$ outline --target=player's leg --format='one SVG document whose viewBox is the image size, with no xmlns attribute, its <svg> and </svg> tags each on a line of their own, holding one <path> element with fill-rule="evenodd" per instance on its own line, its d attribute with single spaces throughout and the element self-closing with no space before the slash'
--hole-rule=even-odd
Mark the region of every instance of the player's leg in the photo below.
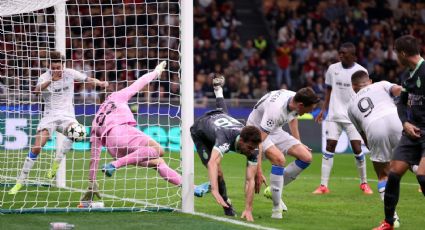
<svg viewBox="0 0 425 230">
<path fill-rule="evenodd" d="M 331 172 L 333 167 L 335 150 L 340 136 L 342 131 L 342 127 L 341 127 L 340 123 L 332 122 L 327 120 L 325 124 L 326 134 L 326 147 L 322 157 L 321 176 L 321 181 L 320 185 L 312 194 L 325 194 L 331 192 L 328 188 L 328 184 Z"/>
<path fill-rule="evenodd" d="M 263 148 L 265 152 L 266 157 L 268 158 L 272 165 L 270 177 L 271 196 L 273 201 L 272 218 L 282 219 L 282 214 L 281 199 L 284 181 L 284 175 L 285 167 L 284 169 L 285 162 L 285 158 L 282 152 L 275 146 L 271 140 L 269 135 L 263 143 Z"/>
<path fill-rule="evenodd" d="M 417 170 L 417 174 L 416 176 L 419 183 L 421 187 L 421 190 L 424 196 L 425 196 L 425 151 L 424 151 L 421 159 Z"/>
<path fill-rule="evenodd" d="M 400 140 L 399 144 L 395 150 L 392 159 L 390 163 L 390 171 L 388 176 L 388 180 L 385 189 L 384 202 L 385 218 L 385 222 L 393 227 L 394 223 L 394 216 L 396 207 L 399 199 L 400 187 L 400 181 L 405 172 L 409 169 L 410 165 L 414 163 L 417 158 L 417 154 L 420 150 L 420 145 L 415 141 L 413 141 L 409 138 L 403 135 Z"/>
<path fill-rule="evenodd" d="M 51 167 L 47 174 L 47 178 L 51 179 L 55 177 L 60 164 L 65 155 L 71 150 L 73 141 L 68 138 L 65 138 L 62 144 L 56 152 L 55 158 Z M 66 136 L 66 131 L 68 127 L 74 124 L 78 124 L 78 123 L 74 118 L 71 118 L 67 119 L 62 119 L 57 129 L 57 131 L 61 133 Z"/>
<path fill-rule="evenodd" d="M 191 136 L 194 143 L 195 144 L 198 155 L 200 157 L 201 161 L 205 168 L 207 168 L 208 162 L 210 158 L 212 149 L 213 143 L 205 143 L 205 140 L 197 135 L 196 134 L 196 128 L 192 126 L 191 131 Z M 194 191 L 194 195 L 198 197 L 201 197 L 210 191 L 210 185 L 209 181 L 197 186 L 195 186 Z"/>
<path fill-rule="evenodd" d="M 43 129 L 39 131 L 38 131 L 35 137 L 35 141 L 33 146 L 29 152 L 27 157 L 26 157 L 22 168 L 15 185 L 12 189 L 9 190 L 9 194 L 12 195 L 16 194 L 22 187 L 30 172 L 35 162 L 35 161 L 40 153 L 42 148 L 47 142 L 49 138 L 50 137 L 49 132 L 47 129 Z"/>
<path fill-rule="evenodd" d="M 353 124 L 352 124 L 346 123 L 348 124 L 344 124 L 344 128 L 350 140 L 350 143 L 352 147 L 354 153 L 355 161 L 358 172 L 360 179 L 360 189 L 367 195 L 373 194 L 373 192 L 367 182 L 366 163 L 366 159 L 361 147 L 361 141 L 362 139 L 360 135 L 357 131 Z"/>
</svg>

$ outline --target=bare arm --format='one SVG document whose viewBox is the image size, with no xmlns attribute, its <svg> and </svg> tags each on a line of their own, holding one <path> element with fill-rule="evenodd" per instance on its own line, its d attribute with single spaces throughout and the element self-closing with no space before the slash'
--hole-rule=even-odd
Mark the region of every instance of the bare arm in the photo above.
<svg viewBox="0 0 425 230">
<path fill-rule="evenodd" d="M 211 186 L 211 192 L 217 203 L 221 205 L 222 206 L 227 208 L 228 206 L 219 193 L 218 184 L 218 170 L 221 159 L 220 153 L 216 149 L 212 149 L 211 156 L 207 166 L 208 170 L 209 178 Z"/>
<path fill-rule="evenodd" d="M 291 120 L 289 123 L 288 123 L 290 131 L 292 135 L 292 136 L 301 141 L 299 131 L 298 124 L 298 120 L 296 119 Z"/>
<path fill-rule="evenodd" d="M 255 165 L 248 165 L 246 171 L 245 192 L 245 209 L 241 217 L 247 219 L 247 221 L 254 221 L 253 216 L 252 218 L 253 203 L 255 180 L 254 180 L 257 169 Z"/>
<path fill-rule="evenodd" d="M 89 77 L 87 77 L 87 82 L 90 83 L 94 84 L 95 86 L 99 86 L 103 88 L 104 88 L 108 87 L 109 83 L 106 81 L 101 81 L 95 78 Z"/>
<path fill-rule="evenodd" d="M 316 118 L 316 122 L 320 122 L 319 123 L 323 120 L 323 115 L 328 108 L 329 106 L 330 100 L 332 89 L 332 87 L 331 86 L 327 86 L 327 87 L 325 95 L 325 100 L 322 106 L 321 112 L 320 112 Z"/>
<path fill-rule="evenodd" d="M 255 193 L 259 193 L 260 192 L 261 184 L 265 182 L 265 178 L 262 171 L 262 157 L 263 153 L 262 144 L 261 142 L 258 147 L 258 151 L 257 162 L 257 171 L 255 179 Z M 263 142 L 266 138 L 267 138 L 268 134 L 262 131 L 260 131 L 261 133 L 261 138 Z"/>
</svg>

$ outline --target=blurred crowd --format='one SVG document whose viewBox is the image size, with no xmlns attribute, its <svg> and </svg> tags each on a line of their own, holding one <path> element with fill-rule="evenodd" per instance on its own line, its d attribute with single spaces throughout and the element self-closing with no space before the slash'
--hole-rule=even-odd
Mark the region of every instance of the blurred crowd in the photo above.
<svg viewBox="0 0 425 230">
<path fill-rule="evenodd" d="M 320 95 L 324 96 L 324 73 L 329 65 L 338 61 L 338 48 L 342 42 L 353 42 L 357 48 L 357 62 L 366 68 L 374 81 L 386 80 L 398 83 L 403 70 L 397 64 L 397 58 L 393 48 L 393 41 L 400 35 L 411 34 L 425 42 L 425 2 L 410 0 L 329 0 L 325 1 L 313 0 L 262 0 L 265 23 L 271 33 L 241 41 L 241 33 L 249 33 L 249 31 L 241 31 L 240 27 L 244 22 L 239 20 L 234 2 L 229 0 L 195 0 L 194 5 L 194 93 L 197 106 L 205 106 L 207 99 L 214 97 L 210 73 L 214 72 L 226 74 L 225 98 L 258 99 L 268 91 L 283 88 L 294 90 L 304 86 L 310 86 Z M 149 86 L 150 90 L 145 90 L 141 96 L 172 98 L 179 97 L 179 39 L 179 5 L 177 1 L 154 3 L 139 0 L 125 1 L 125 5 L 115 4 L 118 0 L 110 0 L 100 5 L 95 0 L 69 0 L 67 4 L 67 20 L 68 24 L 66 46 L 67 66 L 84 72 L 90 76 L 111 82 L 110 91 L 119 90 L 139 77 L 149 69 L 153 69 L 159 60 L 169 59 L 169 74 L 164 74 L 160 82 Z M 44 51 L 54 48 L 54 34 L 52 8 L 40 12 L 49 25 L 37 28 L 38 33 L 25 37 L 18 32 L 32 29 L 22 26 L 31 22 L 36 23 L 34 18 L 15 19 L 13 23 L 8 24 L 8 20 L 3 21 L 4 31 L 14 31 L 1 34 L 0 71 L 0 91 L 5 91 L 6 87 L 30 91 L 29 85 L 34 86 L 45 65 L 40 57 Z M 86 103 L 99 102 L 99 96 L 95 88 L 90 86 L 82 87 L 78 83 L 76 87 L 77 97 Z M 12 76 L 31 76 L 17 79 Z M 94 4 L 81 4 L 86 2 Z"/>
</svg>

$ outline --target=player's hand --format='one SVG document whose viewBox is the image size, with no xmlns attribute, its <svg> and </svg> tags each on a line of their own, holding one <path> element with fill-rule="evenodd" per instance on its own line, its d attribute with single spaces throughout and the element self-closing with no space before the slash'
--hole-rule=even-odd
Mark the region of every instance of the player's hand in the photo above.
<svg viewBox="0 0 425 230">
<path fill-rule="evenodd" d="M 223 199 L 217 190 L 213 191 L 211 191 L 211 193 L 215 199 L 218 204 L 225 208 L 226 208 L 230 207 L 228 205 Z"/>
<path fill-rule="evenodd" d="M 261 189 L 261 185 L 264 183 L 267 187 L 267 182 L 265 177 L 262 172 L 257 172 L 257 175 L 255 177 L 255 193 L 259 193 Z"/>
<path fill-rule="evenodd" d="M 304 144 L 302 145 L 310 152 L 312 152 L 312 149 L 308 146 Z"/>
<path fill-rule="evenodd" d="M 83 196 L 81 199 L 81 201 L 93 201 L 94 196 L 95 196 L 99 199 L 101 199 L 101 197 L 98 191 L 98 186 L 97 182 L 89 182 L 89 185 L 87 191 Z"/>
<path fill-rule="evenodd" d="M 242 219 L 246 219 L 247 221 L 252 222 L 254 221 L 252 214 L 253 213 L 249 210 L 247 210 L 245 209 L 242 214 L 241 217 Z"/>
<path fill-rule="evenodd" d="M 103 88 L 107 88 L 109 86 L 109 82 L 105 81 L 102 81 L 97 85 Z"/>
<path fill-rule="evenodd" d="M 154 71 L 155 71 L 159 74 L 156 76 L 160 77 L 162 73 L 165 69 L 167 63 L 165 62 L 167 61 L 163 61 L 156 66 Z"/>
<path fill-rule="evenodd" d="M 414 139 L 419 139 L 421 136 L 421 132 L 419 128 L 408 122 L 404 122 L 403 127 L 404 130 L 406 134 L 410 137 Z"/>
<path fill-rule="evenodd" d="M 323 120 L 323 111 L 322 109 L 315 119 L 316 122 L 321 123 Z"/>
</svg>

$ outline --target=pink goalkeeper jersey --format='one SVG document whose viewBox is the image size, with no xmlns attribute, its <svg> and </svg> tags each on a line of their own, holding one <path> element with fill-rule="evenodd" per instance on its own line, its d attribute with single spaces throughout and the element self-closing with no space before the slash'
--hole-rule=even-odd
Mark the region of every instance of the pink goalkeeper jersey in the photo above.
<svg viewBox="0 0 425 230">
<path fill-rule="evenodd" d="M 90 181 L 95 181 L 96 177 L 96 172 L 100 158 L 101 149 L 105 144 L 108 131 L 114 127 L 125 124 L 133 126 L 137 124 L 128 105 L 128 101 L 146 85 L 157 77 L 157 72 L 153 71 L 144 75 L 128 87 L 113 93 L 103 102 L 95 116 L 95 117 L 92 123 L 91 138 L 91 152 L 90 173 L 89 177 Z M 122 141 L 128 141 L 127 139 Z"/>
</svg>

